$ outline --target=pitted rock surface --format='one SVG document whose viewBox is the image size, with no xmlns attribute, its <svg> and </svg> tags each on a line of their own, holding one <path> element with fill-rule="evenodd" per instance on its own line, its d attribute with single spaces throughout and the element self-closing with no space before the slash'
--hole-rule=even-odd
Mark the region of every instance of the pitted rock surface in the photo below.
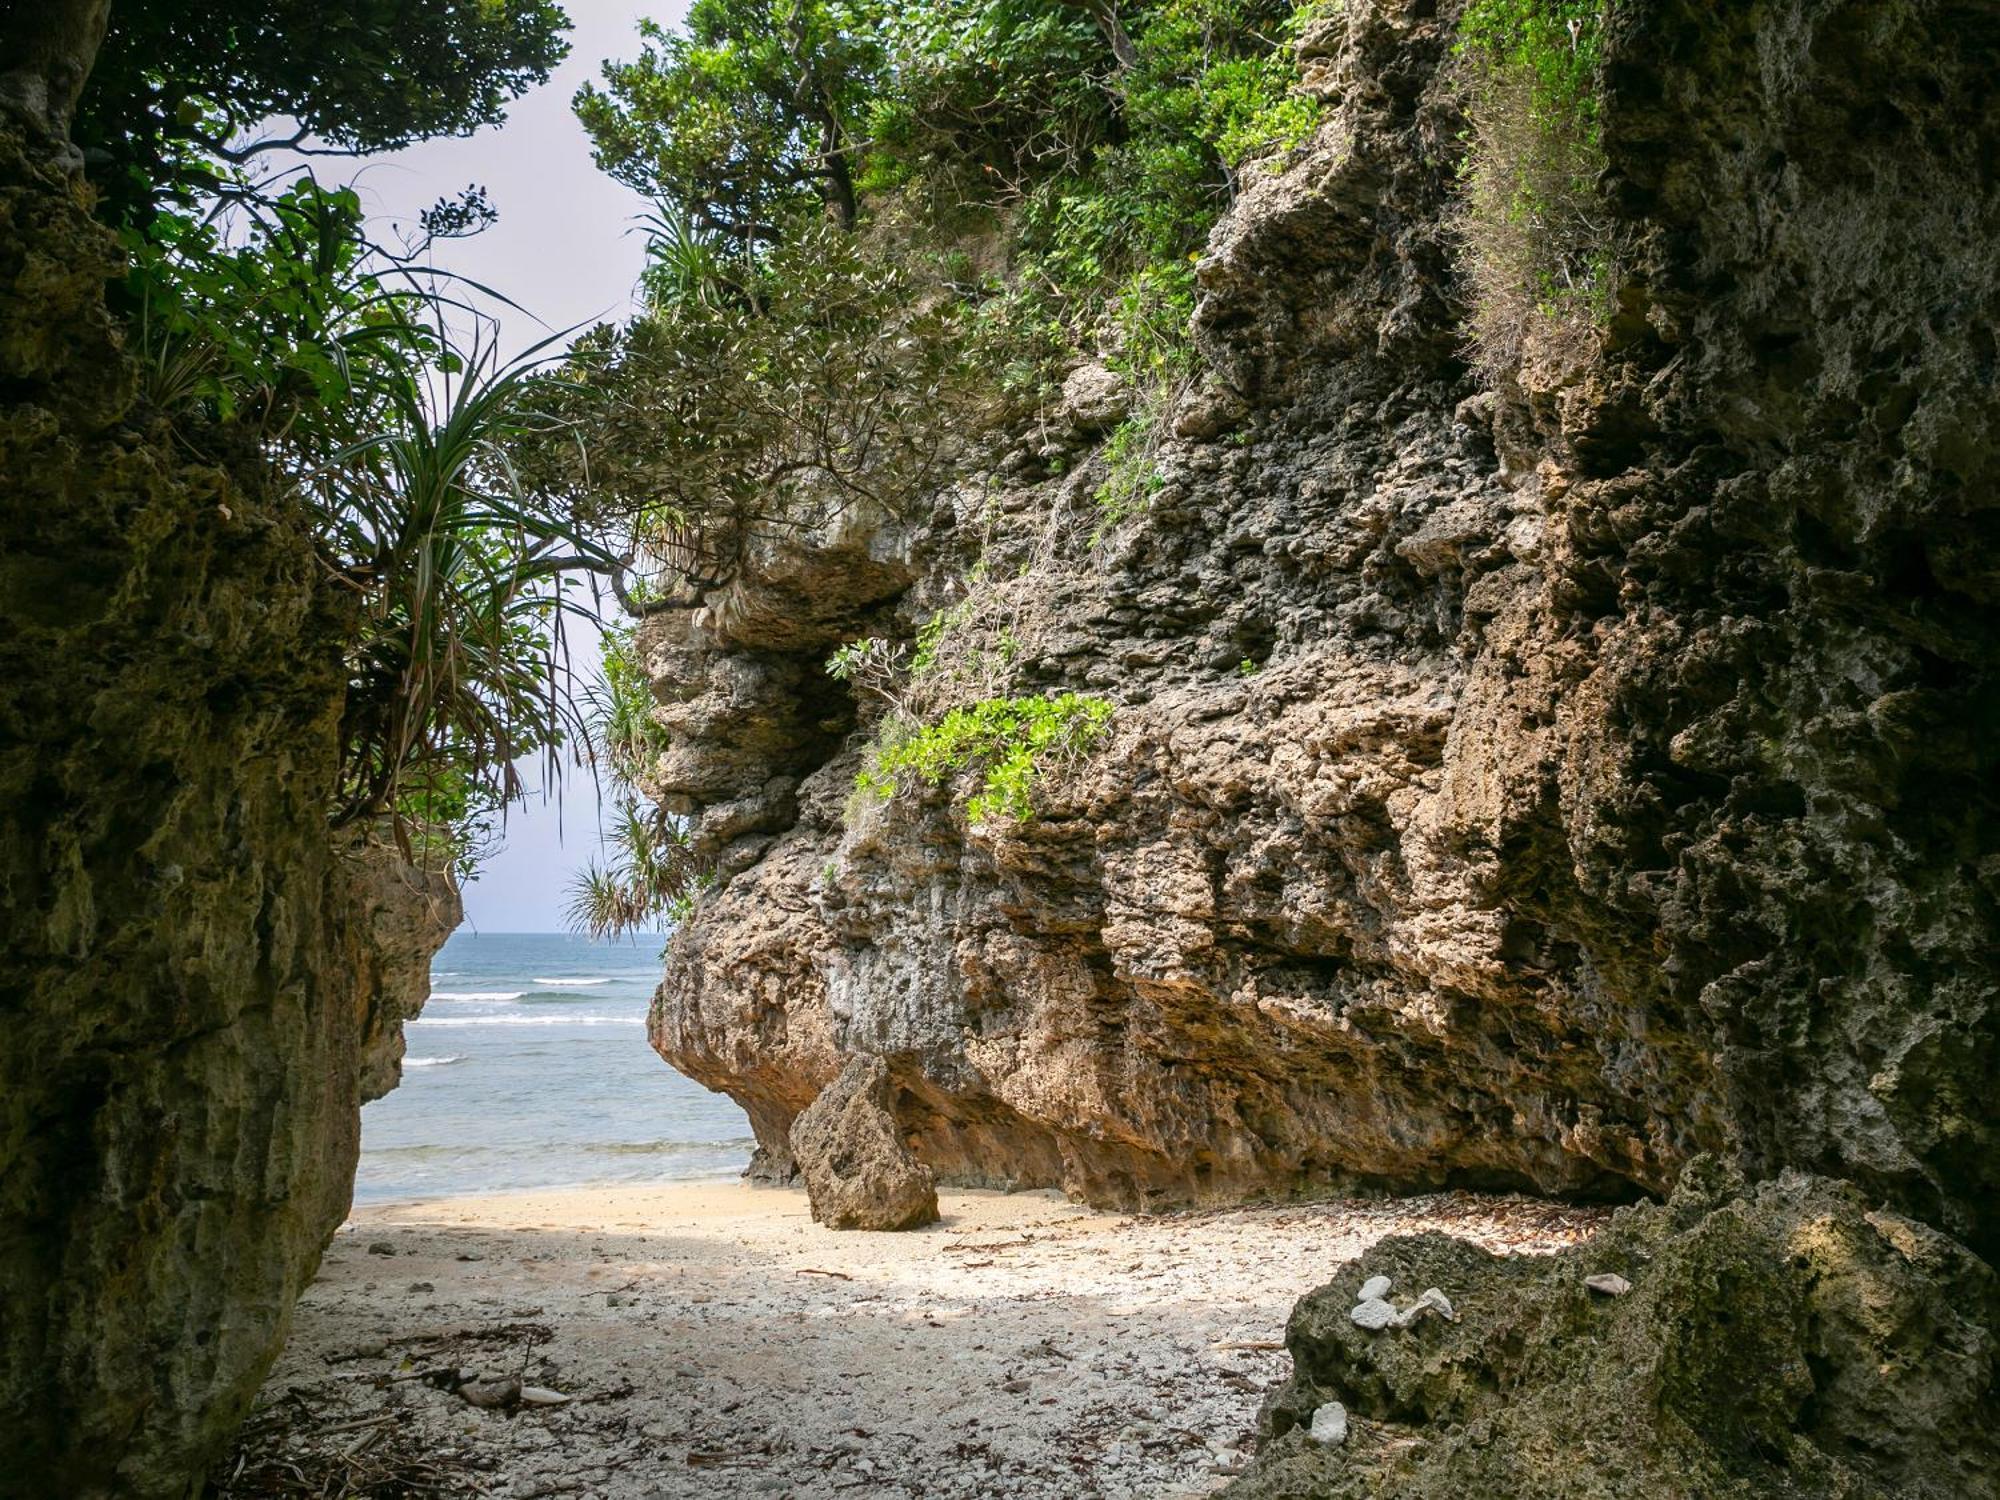
<svg viewBox="0 0 2000 1500">
<path fill-rule="evenodd" d="M 1286 1335 L 1295 1370 L 1268 1402 L 1253 1472 L 1224 1491 L 1229 1500 L 1690 1500 L 1690 1496 L 1990 1500 L 2000 1493 L 2000 1285 L 1989 1266 L 1940 1233 L 1874 1206 L 1854 1188 L 1792 1173 L 1753 1189 L 1706 1157 L 1693 1164 L 1669 1204 L 1622 1209 L 1592 1241 L 1552 1257 L 1502 1257 L 1436 1233 L 1385 1240 L 1294 1309 Z M 1361 1277 L 1378 1271 L 1455 1288 L 1460 1320 L 1426 1318 L 1397 1334 L 1355 1328 L 1347 1313 Z M 1312 1440 L 1319 1413 L 1336 1400 L 1349 1412 L 1350 1441 L 1337 1451 Z M 1622 1265 L 1634 1285 L 1625 1297 L 1594 1296 L 1582 1279 L 1588 1266 Z"/>
<path fill-rule="evenodd" d="M 1599 108 L 1609 169 L 1599 186 L 1618 278 L 1606 331 L 1582 363 L 1477 389 L 1460 354 L 1465 307 L 1449 220 L 1463 120 L 1451 53 L 1456 6 L 1353 0 L 1300 43 L 1309 88 L 1331 105 L 1314 141 L 1245 181 L 1200 264 L 1196 340 L 1207 368 L 1165 427 L 1144 512 L 1104 527 L 1100 438 L 1073 425 L 980 439 L 984 459 L 924 517 L 838 539 L 847 571 L 774 556 L 771 588 L 806 603 L 785 626 L 737 608 L 648 627 L 657 686 L 676 737 L 655 789 L 689 812 L 725 880 L 674 937 L 652 1036 L 669 1061 L 746 1104 L 770 1174 L 785 1175 L 790 1122 L 855 1051 L 890 1059 L 901 1127 L 944 1181 L 1055 1185 L 1095 1203 L 1136 1208 L 1362 1185 L 1512 1185 L 1593 1198 L 1664 1192 L 1696 1152 L 1841 1175 L 1986 1250 L 2000 1242 L 2000 1139 L 1990 1087 L 2000 996 L 1989 980 L 2000 924 L 2000 664 L 1989 607 L 2000 594 L 1993 327 L 2000 324 L 1994 29 L 1976 6 L 1800 0 L 1740 9 L 1676 0 L 1612 8 Z M 1037 786 L 1034 821 L 972 826 L 963 784 L 851 807 L 854 777 L 882 709 L 820 671 L 832 647 L 870 632 L 900 638 L 965 602 L 922 689 L 934 710 L 964 696 L 1091 691 L 1117 704 L 1108 742 Z"/>
<path fill-rule="evenodd" d="M 939 1213 L 933 1172 L 912 1155 L 899 1136 L 894 1115 L 890 1111 L 891 1086 L 888 1067 L 879 1057 L 855 1056 L 792 1125 L 788 1144 L 805 1186 L 814 1220 L 835 1229 L 906 1230 L 937 1222 Z"/>
<path fill-rule="evenodd" d="M 393 848 L 328 831 L 344 687 L 343 617 L 297 512 L 264 486 L 262 463 L 223 433 L 197 444 L 134 404 L 133 371 L 103 300 L 121 270 L 111 235 L 90 219 L 79 182 L 50 171 L 0 114 L 0 1003 L 7 1039 L 0 1051 L 0 1491 L 68 1500 L 182 1500 L 227 1442 L 284 1338 L 292 1304 L 350 1205 L 362 1102 L 395 1085 L 403 1022 L 427 999 L 429 957 L 460 918 L 452 881 L 410 869 Z"/>
</svg>

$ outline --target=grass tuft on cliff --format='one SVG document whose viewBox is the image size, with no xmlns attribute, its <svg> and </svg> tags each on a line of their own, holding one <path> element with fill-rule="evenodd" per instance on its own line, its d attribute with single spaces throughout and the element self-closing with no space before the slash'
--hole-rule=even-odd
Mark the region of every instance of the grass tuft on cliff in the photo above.
<svg viewBox="0 0 2000 1500">
<path fill-rule="evenodd" d="M 1455 225 L 1471 294 L 1468 343 L 1476 373 L 1489 386 L 1536 368 L 1565 369 L 1586 355 L 1605 308 L 1611 251 L 1607 218 L 1597 200 L 1596 181 L 1604 166 L 1595 89 L 1606 0 L 1473 0 L 1461 17 L 1458 48 L 1465 72 L 1468 127 L 1461 173 L 1463 194 Z"/>
</svg>

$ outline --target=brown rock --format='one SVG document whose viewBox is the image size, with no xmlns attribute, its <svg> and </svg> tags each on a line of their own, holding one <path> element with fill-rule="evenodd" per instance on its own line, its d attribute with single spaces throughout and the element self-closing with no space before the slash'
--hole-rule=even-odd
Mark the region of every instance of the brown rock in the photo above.
<svg viewBox="0 0 2000 1500">
<path fill-rule="evenodd" d="M 1325 17 L 1301 49 L 1331 106 L 1312 140 L 1245 173 L 1197 268 L 1201 385 L 1146 451 L 1145 504 L 1093 547 L 1106 453 L 1046 465 L 1029 435 L 979 437 L 971 477 L 940 494 L 928 533 L 905 527 L 754 565 L 809 624 L 912 643 L 927 627 L 954 664 L 905 683 L 928 717 L 978 699 L 1087 690 L 1118 705 L 1108 743 L 1036 785 L 1033 823 L 974 826 L 963 811 L 975 775 L 848 808 L 882 704 L 829 701 L 824 639 L 728 603 L 662 627 L 649 664 L 677 722 L 656 788 L 715 832 L 719 885 L 674 937 L 652 1039 L 675 1066 L 744 1102 L 771 1172 L 784 1172 L 789 1123 L 853 1051 L 897 1056 L 899 1121 L 942 1181 L 1061 1189 L 1121 1209 L 1371 1186 L 1520 1185 L 1555 1194 L 1663 1193 L 1697 1152 L 1843 1175 L 1992 1255 L 2000 1249 L 2000 1111 L 1996 1106 L 2000 695 L 1991 330 L 2000 316 L 2000 197 L 1965 191 L 1999 132 L 1980 91 L 1997 49 L 1938 6 L 1616 6 L 1598 111 L 1615 324 L 1565 372 L 1536 367 L 1482 392 L 1465 371 L 1463 241 L 1452 229 L 1462 96 L 1451 7 L 1382 0 Z M 1247 408 L 1229 440 L 1197 409 L 1216 391 Z M 1866 97 L 1900 127 L 1855 129 L 1841 110 Z"/>
<path fill-rule="evenodd" d="M 8 119 L 0 118 L 0 848 L 0 989 L 7 1021 L 0 1082 L 0 1493 L 82 1500 L 177 1500 L 191 1493 L 245 1411 L 284 1334 L 291 1305 L 349 1207 L 362 1101 L 394 1084 L 402 1020 L 424 1000 L 429 955 L 459 918 L 450 879 L 411 871 L 392 848 L 330 834 L 326 813 L 340 736 L 344 611 L 293 501 L 267 491 L 267 460 L 219 427 L 195 442 L 133 405 L 133 370 L 104 307 L 104 285 L 119 274 L 115 242 L 86 215 L 84 191 L 38 167 Z"/>
<path fill-rule="evenodd" d="M 834 1229 L 904 1230 L 934 1223 L 939 1217 L 933 1173 L 906 1148 L 890 1108 L 890 1075 L 886 1062 L 876 1055 L 857 1055 L 798 1118 L 790 1130 L 790 1149 L 804 1178 L 814 1219 Z"/>
</svg>

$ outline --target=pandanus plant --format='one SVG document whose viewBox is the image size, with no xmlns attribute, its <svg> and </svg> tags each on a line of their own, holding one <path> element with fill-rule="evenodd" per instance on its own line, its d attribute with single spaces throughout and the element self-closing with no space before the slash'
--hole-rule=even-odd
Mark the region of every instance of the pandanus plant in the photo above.
<svg viewBox="0 0 2000 1500">
<path fill-rule="evenodd" d="M 586 738 L 588 726 L 565 682 L 564 622 L 573 614 L 589 618 L 571 574 L 610 570 L 618 561 L 562 510 L 526 491 L 508 457 L 508 445 L 547 427 L 538 357 L 546 343 L 507 363 L 490 344 L 477 341 L 439 370 L 417 357 L 383 362 L 371 375 L 386 418 L 379 430 L 337 450 L 307 478 L 323 527 L 322 544 L 359 604 L 342 737 L 347 753 L 334 815 L 337 824 L 406 817 L 410 793 L 471 782 L 502 804 L 521 794 L 515 760 L 540 750 L 555 768 L 560 747 Z"/>
</svg>

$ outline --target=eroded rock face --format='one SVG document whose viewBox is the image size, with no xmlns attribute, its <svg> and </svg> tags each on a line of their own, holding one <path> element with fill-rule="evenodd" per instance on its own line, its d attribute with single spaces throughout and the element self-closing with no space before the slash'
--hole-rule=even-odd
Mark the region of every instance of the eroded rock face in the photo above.
<svg viewBox="0 0 2000 1500">
<path fill-rule="evenodd" d="M 394 1084 L 402 1019 L 422 1003 L 429 956 L 459 918 L 450 881 L 409 872 L 392 851 L 331 838 L 325 824 L 344 688 L 340 630 L 302 526 L 264 497 L 227 452 L 210 456 L 134 412 L 131 372 L 102 304 L 103 282 L 116 271 L 108 236 L 88 219 L 78 185 L 0 127 L 0 825 L 0 1452 L 8 1494 L 128 1500 L 185 1496 L 238 1422 L 284 1336 L 291 1305 L 349 1204 L 362 1100 Z"/>
<path fill-rule="evenodd" d="M 713 847 L 727 880 L 675 938 L 652 1035 L 671 1062 L 746 1104 L 772 1171 L 784 1171 L 788 1125 L 854 1051 L 885 1056 L 916 1151 L 948 1181 L 1047 1185 L 1127 1208 L 1366 1183 L 1517 1185 L 1586 1196 L 1665 1192 L 1690 1157 L 1713 1150 L 1762 1175 L 1790 1165 L 1842 1177 L 1987 1251 L 2000 1241 L 1995 1105 L 2000 717 L 1991 607 L 2000 594 L 1993 327 L 2000 326 L 1994 27 L 1975 6 L 1808 1 L 1730 8 L 1683 0 L 1613 7 L 1603 84 L 1604 214 L 1620 272 L 1605 335 L 1582 366 L 1481 394 L 1466 376 L 1449 210 L 1462 121 L 1449 65 L 1454 6 L 1353 0 L 1302 44 L 1309 86 L 1333 104 L 1317 139 L 1277 171 L 1252 173 L 1202 261 L 1197 337 L 1209 374 L 1171 416 L 1146 511 L 1104 530 L 1095 416 L 1020 438 L 888 544 L 910 584 L 874 572 L 818 619 L 907 635 L 978 585 L 933 679 L 938 697 L 1089 690 L 1119 705 L 1107 746 L 1041 784 L 1033 823 L 969 827 L 962 786 L 848 806 L 874 710 L 780 691 L 758 712 L 845 738 L 753 755 L 682 684 L 779 664 L 803 685 L 836 640 L 720 615 L 687 619 L 660 676 L 681 749 L 662 790 L 696 809 L 728 809 Z"/>
<path fill-rule="evenodd" d="M 939 1215 L 933 1172 L 912 1155 L 901 1138 L 893 1112 L 889 1070 L 879 1057 L 855 1056 L 792 1124 L 787 1144 L 807 1191 L 814 1220 L 835 1229 L 906 1230 L 937 1222 Z"/>
<path fill-rule="evenodd" d="M 1460 1500 L 1464 1497 L 1536 1496 L 1552 1500 L 1682 1500 L 1686 1497 L 1993 1497 L 2000 1494 L 2000 1286 L 1989 1266 L 1934 1229 L 1874 1207 L 1854 1188 L 1792 1173 L 1753 1189 L 1701 1158 L 1667 1205 L 1624 1209 L 1589 1243 L 1552 1257 L 1501 1258 L 1443 1235 L 1388 1239 L 1295 1309 L 1286 1334 L 1295 1372 L 1269 1403 L 1254 1473 L 1223 1492 L 1233 1500 Z M 1460 1317 L 1370 1332 L 1348 1316 L 1360 1280 L 1374 1273 L 1447 1289 Z M 1309 1440 L 1314 1413 L 1337 1400 L 1352 1414 L 1348 1443 L 1337 1450 Z M 1613 1298 L 1589 1290 L 1587 1276 L 1622 1272 L 1631 1289 Z"/>
</svg>

